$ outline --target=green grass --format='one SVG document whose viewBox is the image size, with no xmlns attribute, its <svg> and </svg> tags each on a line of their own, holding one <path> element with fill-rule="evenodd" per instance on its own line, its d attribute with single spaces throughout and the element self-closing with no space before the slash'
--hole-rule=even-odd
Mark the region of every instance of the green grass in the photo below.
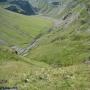
<svg viewBox="0 0 90 90">
<path fill-rule="evenodd" d="M 89 90 L 90 88 L 89 83 L 90 85 L 90 80 L 89 76 L 90 70 L 89 71 L 90 65 L 80 64 L 67 67 L 55 68 L 52 67 L 48 65 L 41 62 L 35 62 L 27 59 L 20 56 L 18 56 L 10 52 L 8 48 L 2 47 L 0 49 L 3 54 L 0 53 L 0 57 L 1 55 L 3 58 L 3 62 L 2 64 L 0 59 L 0 80 L 7 80 L 7 82 L 5 83 L 0 83 L 0 86 L 14 87 L 18 87 L 18 89 L 23 90 L 47 90 L 61 90 L 59 89 L 66 90 Z M 28 80 L 27 82 L 25 81 Z"/>
<path fill-rule="evenodd" d="M 59 89 L 66 90 L 89 90 L 90 88 L 90 80 L 89 76 L 90 70 L 90 65 L 82 64 L 75 65 L 67 67 L 55 68 L 52 67 L 46 64 L 41 62 L 37 62 L 30 60 L 27 59 L 20 56 L 15 55 L 15 54 L 10 52 L 9 48 L 3 47 L 0 48 L 0 79 L 1 80 L 7 80 L 7 82 L 5 83 L 0 83 L 0 87 L 4 86 L 9 87 L 18 87 L 18 89 L 23 90 L 47 90 L 61 90 Z M 1 59 L 3 59 L 3 61 L 1 64 Z M 3 54 L 1 54 L 2 51 Z M 27 82 L 25 81 L 28 80 Z"/>
<path fill-rule="evenodd" d="M 60 29 L 56 30 L 55 30 L 52 32 L 42 37 L 39 41 L 39 46 L 37 48 L 33 48 L 33 49 L 28 56 L 30 58 L 33 60 L 46 62 L 47 63 L 51 65 L 67 66 L 70 65 L 78 64 L 82 63 L 90 57 L 90 47 L 89 43 L 90 39 L 90 31 L 89 33 L 90 25 L 89 27 L 90 21 L 90 16 L 87 10 L 85 9 L 87 8 L 82 8 L 78 6 L 80 5 L 75 5 L 77 6 L 72 9 L 72 13 L 77 13 L 75 14 L 79 13 L 78 19 L 77 17 L 71 24 L 67 25 L 67 27 L 65 26 L 61 26 Z M 78 7 L 78 11 L 76 10 Z"/>
<path fill-rule="evenodd" d="M 5 9 L 0 8 L 0 39 L 5 41 L 8 45 L 20 45 L 18 46 L 22 45 L 23 47 L 24 43 L 28 43 L 31 42 L 32 39 L 38 35 L 38 34 L 43 33 L 47 31 L 48 31 L 48 29 L 52 26 L 52 22 L 48 20 L 45 20 L 44 18 L 37 16 L 27 16 L 21 15 L 14 13 L 13 13 L 9 11 L 3 10 Z"/>
<path fill-rule="evenodd" d="M 89 5 L 90 0 L 78 0 L 78 3 L 72 8 L 71 9 L 68 5 L 60 15 L 58 13 L 58 18 L 67 15 L 69 10 L 74 15 L 78 14 L 78 18 L 77 16 L 72 22 L 70 21 L 71 17 L 69 17 L 67 24 L 62 25 L 59 29 L 54 28 L 52 32 L 44 33 L 50 28 L 52 25 L 51 20 L 49 19 L 44 18 L 40 16 L 26 16 L 13 13 L 9 11 L 3 10 L 5 9 L 0 8 L 0 39 L 6 41 L 8 45 L 15 45 L 26 46 L 23 44 L 27 43 L 30 43 L 34 37 L 36 37 L 38 34 L 43 33 L 45 34 L 38 39 L 38 44 L 40 44 L 36 47 L 32 48 L 26 57 L 20 56 L 15 54 L 9 47 L 5 46 L 0 46 L 0 80 L 7 80 L 7 82 L 5 83 L 0 83 L 0 87 L 4 86 L 9 87 L 13 87 L 17 86 L 20 90 L 90 90 L 90 24 L 90 14 L 87 10 L 87 5 Z M 57 17 L 57 15 L 53 14 L 53 11 L 56 10 L 55 8 L 49 12 L 47 11 L 49 16 L 51 15 Z M 39 7 L 43 7 L 44 3 L 43 4 Z M 74 0 L 72 0 L 73 2 L 74 4 Z M 88 61 L 87 65 L 86 61 Z M 66 20 L 63 21 L 66 22 Z M 34 5 L 34 0 L 33 3 Z M 57 13 L 58 9 L 56 12 Z"/>
</svg>

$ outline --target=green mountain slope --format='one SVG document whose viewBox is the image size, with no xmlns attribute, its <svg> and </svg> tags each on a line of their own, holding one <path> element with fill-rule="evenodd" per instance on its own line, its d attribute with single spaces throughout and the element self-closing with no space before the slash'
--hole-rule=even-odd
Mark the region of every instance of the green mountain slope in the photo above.
<svg viewBox="0 0 90 90">
<path fill-rule="evenodd" d="M 67 7 L 67 11 L 70 11 L 68 12 L 62 11 L 65 12 L 62 16 L 63 20 L 58 21 L 60 22 L 60 24 L 59 29 L 56 29 L 50 33 L 46 35 L 39 40 L 39 44 L 40 43 L 38 47 L 34 48 L 33 49 L 30 53 L 30 58 L 31 58 L 38 61 L 43 61 L 50 64 L 58 65 L 63 66 L 63 65 L 66 66 L 76 64 L 82 63 L 90 57 L 90 49 L 89 51 L 90 45 L 89 46 L 90 40 L 89 42 L 90 38 L 90 31 L 89 33 L 90 25 L 89 27 L 90 21 L 90 14 L 88 10 L 87 12 L 87 5 L 89 1 L 87 0 L 86 3 L 83 1 L 82 1 L 79 3 L 73 8 L 72 9 Z M 69 14 L 70 13 L 72 14 Z"/>
<path fill-rule="evenodd" d="M 2 87 L 16 87 L 20 90 L 89 90 L 90 88 L 90 6 L 90 1 L 88 0 L 63 0 L 63 6 L 53 6 L 51 5 L 51 1 L 47 0 L 29 0 L 31 4 L 35 7 L 37 7 L 41 10 L 39 11 L 40 15 L 34 16 L 27 16 L 19 14 L 14 13 L 4 9 L 0 8 L 0 90 L 1 88 Z M 19 55 L 8 46 L 18 46 L 21 48 L 25 47 L 24 48 L 24 52 L 25 56 Z M 51 17 L 58 18 L 58 19 L 59 20 L 50 18 Z M 4 5 L 1 6 L 4 7 Z M 45 16 L 50 16 L 48 17 Z"/>
<path fill-rule="evenodd" d="M 28 17 L 30 16 L 25 16 L 13 13 L 8 11 L 1 8 L 0 9 L 0 40 L 1 40 L 7 44 L 10 45 L 21 45 L 23 46 L 26 42 L 26 44 L 30 42 L 31 42 L 31 40 L 39 34 L 43 32 L 43 33 L 47 31 L 51 26 L 52 25 L 51 22 L 52 21 L 46 20 L 44 18 L 37 16 L 33 17 L 35 16 L 32 16 Z"/>
<path fill-rule="evenodd" d="M 40 62 L 33 61 L 29 59 L 29 60 L 20 56 L 15 55 L 15 54 L 10 52 L 9 48 L 3 47 L 1 47 L 0 50 L 0 80 L 2 80 L 4 81 L 0 81 L 0 88 L 3 87 L 8 87 L 13 88 L 11 87 L 16 87 L 21 90 L 26 90 L 24 89 L 31 90 L 61 90 L 59 89 L 66 90 L 89 90 L 90 88 L 90 80 L 89 76 L 90 70 L 90 65 L 81 64 L 79 65 L 75 65 L 67 67 L 55 68 L 51 67 L 48 65 L 44 63 Z"/>
</svg>

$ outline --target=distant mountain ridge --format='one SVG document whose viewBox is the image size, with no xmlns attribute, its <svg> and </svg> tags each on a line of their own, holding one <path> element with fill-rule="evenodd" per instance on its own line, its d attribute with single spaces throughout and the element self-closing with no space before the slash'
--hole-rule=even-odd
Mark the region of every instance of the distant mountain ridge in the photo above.
<svg viewBox="0 0 90 90">
<path fill-rule="evenodd" d="M 29 15 L 35 15 L 35 12 L 33 6 L 27 1 L 22 0 L 18 1 L 15 0 L 9 3 L 13 5 L 9 7 L 8 9 L 12 10 L 13 12 L 12 7 L 14 5 L 15 5 L 19 7 L 20 9 L 19 9 L 22 14 Z M 17 10 L 19 10 L 17 9 L 19 8 L 15 7 Z M 23 10 L 21 12 L 20 8 L 21 9 Z M 10 7 L 11 7 L 11 8 L 10 9 Z M 20 11 L 18 11 L 18 12 L 19 12 Z"/>
<path fill-rule="evenodd" d="M 5 8 L 14 12 L 21 13 L 19 14 L 31 15 L 35 15 L 39 13 L 46 15 L 49 15 L 48 11 L 49 12 L 50 11 L 51 12 L 54 10 L 52 9 L 57 9 L 56 12 L 59 8 L 59 12 L 61 9 L 60 9 L 62 5 L 62 1 L 60 0 L 1 0 L 1 2 L 6 2 L 10 5 L 9 6 Z"/>
<path fill-rule="evenodd" d="M 30 15 L 35 15 L 36 14 L 35 9 L 29 2 L 30 1 L 24 0 L 1 0 L 1 2 L 6 2 L 10 5 L 9 6 L 5 8 L 11 11 L 16 12 L 21 14 Z"/>
</svg>

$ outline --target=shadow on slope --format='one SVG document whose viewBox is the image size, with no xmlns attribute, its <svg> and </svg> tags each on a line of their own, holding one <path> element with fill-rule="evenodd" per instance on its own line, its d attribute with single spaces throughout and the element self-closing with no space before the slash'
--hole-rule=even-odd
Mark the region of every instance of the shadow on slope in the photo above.
<svg viewBox="0 0 90 90">
<path fill-rule="evenodd" d="M 8 7 L 6 9 L 19 13 L 27 15 L 36 15 L 36 11 L 34 7 L 27 1 L 21 0 L 16 0 L 15 2 L 15 0 L 8 3 L 12 4 Z"/>
</svg>

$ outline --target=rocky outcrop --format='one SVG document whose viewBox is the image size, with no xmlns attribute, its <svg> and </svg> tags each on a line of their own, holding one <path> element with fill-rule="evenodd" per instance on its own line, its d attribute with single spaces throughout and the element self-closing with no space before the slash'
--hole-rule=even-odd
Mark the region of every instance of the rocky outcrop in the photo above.
<svg viewBox="0 0 90 90">
<path fill-rule="evenodd" d="M 11 11 L 23 14 L 25 14 L 25 11 L 21 9 L 14 5 L 9 6 L 8 8 L 5 8 Z"/>
</svg>

